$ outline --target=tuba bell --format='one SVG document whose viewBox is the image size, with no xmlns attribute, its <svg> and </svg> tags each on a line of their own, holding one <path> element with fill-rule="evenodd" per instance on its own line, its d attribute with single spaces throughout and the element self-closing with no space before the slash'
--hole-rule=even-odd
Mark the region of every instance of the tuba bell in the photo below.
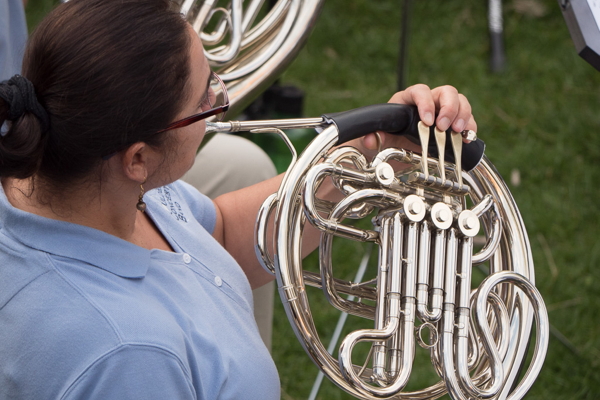
<svg viewBox="0 0 600 400">
<path fill-rule="evenodd" d="M 294 156 L 278 191 L 267 198 L 259 212 L 256 231 L 256 252 L 265 269 L 275 275 L 281 300 L 296 336 L 316 366 L 339 387 L 358 399 L 435 399 L 447 394 L 454 399 L 522 399 L 540 372 L 549 342 L 549 322 L 544 302 L 535 286 L 534 268 L 528 235 L 516 204 L 502 178 L 484 155 L 484 143 L 467 132 L 472 143 L 464 144 L 460 133 L 443 132 L 422 124 L 414 107 L 384 104 L 313 118 L 207 123 L 207 134 L 222 132 L 275 132 L 283 137 Z M 256 96 L 297 52 L 307 31 L 314 23 L 322 1 L 279 0 L 259 23 L 254 22 L 263 1 L 230 0 L 226 7 L 217 7 L 218 1 L 181 0 L 182 10 L 205 42 L 207 57 L 229 86 L 234 112 Z M 307 286 L 317 287 L 334 308 L 365 320 L 365 327 L 348 334 L 340 344 L 337 359 L 323 345 L 313 319 Z M 379 253 L 375 277 L 366 281 L 348 281 L 337 278 L 331 250 L 340 239 L 373 244 Z M 371 160 L 344 142 L 377 130 L 404 135 L 422 147 L 422 155 L 405 149 L 382 149 Z M 427 349 L 438 382 L 420 390 L 406 390 L 412 370 L 417 345 Z M 319 273 L 304 268 L 301 251 L 303 230 L 308 223 L 320 230 Z M 298 157 L 283 130 L 300 128 L 317 130 L 318 135 Z M 325 180 L 333 181 L 342 199 L 334 202 L 318 198 L 318 189 Z M 478 284 L 473 281 L 473 269 L 484 270 L 487 277 Z M 355 350 L 358 345 L 370 348 L 367 356 L 359 360 Z M 535 322 L 535 345 L 531 355 L 528 349 Z M 265 40 L 257 40 L 259 30 L 267 32 Z M 274 224 L 273 241 L 269 235 L 268 224 Z M 251 46 L 261 42 L 266 44 L 258 51 Z"/>
</svg>

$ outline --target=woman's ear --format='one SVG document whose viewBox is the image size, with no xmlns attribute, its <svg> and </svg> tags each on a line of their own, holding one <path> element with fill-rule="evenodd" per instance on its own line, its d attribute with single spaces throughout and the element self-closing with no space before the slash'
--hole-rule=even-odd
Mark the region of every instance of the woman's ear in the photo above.
<svg viewBox="0 0 600 400">
<path fill-rule="evenodd" d="M 150 148 L 145 142 L 138 142 L 133 144 L 122 153 L 121 163 L 122 165 L 123 171 L 126 177 L 136 182 L 143 183 L 149 175 L 148 171 L 150 158 L 152 153 Z"/>
</svg>

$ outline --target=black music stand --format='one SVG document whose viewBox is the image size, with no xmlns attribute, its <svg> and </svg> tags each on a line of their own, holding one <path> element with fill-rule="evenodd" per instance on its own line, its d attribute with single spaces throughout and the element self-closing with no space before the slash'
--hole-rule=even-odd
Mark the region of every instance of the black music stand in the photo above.
<svg viewBox="0 0 600 400">
<path fill-rule="evenodd" d="M 579 55 L 596 69 L 600 71 L 600 1 L 596 0 L 558 0 L 572 39 Z"/>
</svg>

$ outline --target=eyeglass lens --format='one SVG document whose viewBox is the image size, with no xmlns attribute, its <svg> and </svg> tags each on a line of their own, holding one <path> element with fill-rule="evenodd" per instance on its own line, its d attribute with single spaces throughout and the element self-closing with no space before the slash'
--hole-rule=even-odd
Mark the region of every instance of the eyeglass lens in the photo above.
<svg viewBox="0 0 600 400">
<path fill-rule="evenodd" d="M 210 89 L 209 100 L 211 109 L 223 106 L 227 103 L 225 90 L 220 80 L 216 76 L 215 74 L 212 74 L 212 77 L 210 81 Z M 222 121 L 225 116 L 225 112 L 222 112 L 215 115 L 214 118 L 218 121 Z"/>
</svg>

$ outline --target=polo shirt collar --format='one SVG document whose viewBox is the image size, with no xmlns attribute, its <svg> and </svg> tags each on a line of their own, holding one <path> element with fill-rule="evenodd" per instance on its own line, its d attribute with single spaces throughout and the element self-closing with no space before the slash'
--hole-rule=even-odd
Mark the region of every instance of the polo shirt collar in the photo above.
<svg viewBox="0 0 600 400">
<path fill-rule="evenodd" d="M 151 251 L 97 229 L 62 221 L 50 219 L 15 208 L 9 203 L 1 184 L 0 187 L 0 229 L 17 241 L 28 247 L 59 256 L 79 260 L 98 267 L 124 278 L 141 278 L 145 276 L 149 267 L 151 256 Z"/>
</svg>

